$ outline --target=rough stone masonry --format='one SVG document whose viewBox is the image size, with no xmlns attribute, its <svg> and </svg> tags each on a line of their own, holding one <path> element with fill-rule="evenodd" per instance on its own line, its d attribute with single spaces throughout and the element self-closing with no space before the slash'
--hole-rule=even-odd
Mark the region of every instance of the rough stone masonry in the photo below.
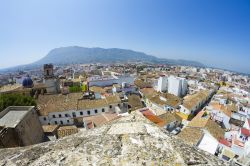
<svg viewBox="0 0 250 166">
<path fill-rule="evenodd" d="M 184 143 L 179 139 L 169 135 L 146 119 L 140 112 L 132 112 L 129 116 L 121 118 L 103 126 L 92 130 L 82 131 L 79 133 L 54 141 L 21 148 L 5 149 L 0 150 L 0 166 L 11 165 L 21 165 L 19 166 L 33 165 L 37 166 L 42 165 L 89 165 L 125 165 L 129 166 L 138 165 L 175 165 L 212 165 L 217 166 L 228 165 L 214 156 L 199 150 Z"/>
</svg>

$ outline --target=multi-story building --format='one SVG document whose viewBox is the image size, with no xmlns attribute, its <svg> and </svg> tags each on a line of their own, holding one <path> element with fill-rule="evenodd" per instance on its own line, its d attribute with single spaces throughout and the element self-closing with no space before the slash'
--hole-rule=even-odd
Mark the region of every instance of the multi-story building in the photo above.
<svg viewBox="0 0 250 166">
<path fill-rule="evenodd" d="M 158 79 L 157 86 L 157 91 L 159 92 L 163 92 L 167 91 L 168 85 L 168 77 L 164 76 L 165 77 L 161 77 Z"/>
<path fill-rule="evenodd" d="M 59 95 L 53 95 L 55 96 L 50 95 L 51 99 L 46 102 L 42 101 L 38 101 L 39 113 L 39 118 L 40 122 L 44 125 L 58 125 L 56 124 L 65 125 L 75 125 L 83 127 L 87 127 L 87 123 L 81 120 L 85 117 L 96 115 L 107 112 L 115 112 L 119 113 L 124 109 L 126 109 L 120 99 L 119 96 L 115 95 L 108 96 L 104 98 L 100 99 L 82 99 L 82 93 L 76 93 L 74 94 L 68 94 L 67 96 Z M 44 98 L 49 96 L 41 96 L 39 100 L 49 100 Z"/>
<path fill-rule="evenodd" d="M 195 94 L 187 96 L 184 98 L 183 103 L 184 104 L 180 105 L 180 109 L 179 109 L 181 114 L 183 114 L 183 116 L 186 120 L 190 114 L 194 114 L 200 111 L 200 110 L 203 106 L 212 96 L 214 92 L 214 90 L 203 90 Z"/>
<path fill-rule="evenodd" d="M 171 75 L 168 79 L 168 93 L 173 94 L 180 97 L 183 96 L 185 96 L 187 92 L 187 82 L 185 78 L 176 77 L 172 76 Z"/>
</svg>

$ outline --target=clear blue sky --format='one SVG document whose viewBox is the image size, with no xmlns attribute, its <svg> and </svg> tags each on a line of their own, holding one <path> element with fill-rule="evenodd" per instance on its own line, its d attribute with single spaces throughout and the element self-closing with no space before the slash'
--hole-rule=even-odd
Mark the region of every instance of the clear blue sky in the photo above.
<svg viewBox="0 0 250 166">
<path fill-rule="evenodd" d="M 122 48 L 131 49 L 143 52 L 160 57 L 179 59 L 196 60 L 208 65 L 244 72 L 250 73 L 250 0 L 136 0 L 2 0 L 0 4 L 0 68 L 8 67 L 21 64 L 26 64 L 37 60 L 43 57 L 52 49 L 56 47 L 77 45 L 87 47 Z"/>
</svg>

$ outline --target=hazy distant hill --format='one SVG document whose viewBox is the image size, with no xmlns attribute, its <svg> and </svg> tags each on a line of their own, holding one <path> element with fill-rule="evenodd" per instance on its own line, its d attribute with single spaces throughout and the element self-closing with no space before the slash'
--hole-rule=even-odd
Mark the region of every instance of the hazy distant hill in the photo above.
<svg viewBox="0 0 250 166">
<path fill-rule="evenodd" d="M 144 53 L 131 50 L 122 49 L 114 48 L 109 49 L 97 48 L 89 48 L 73 46 L 74 47 L 63 47 L 54 49 L 49 52 L 45 57 L 38 61 L 33 64 L 40 64 L 49 63 L 60 64 L 81 63 L 105 63 L 116 62 L 137 61 L 150 62 L 155 63 L 159 63 L 178 64 L 183 65 L 204 66 L 204 65 L 198 62 L 193 61 L 181 60 L 162 59 L 154 56 L 148 55 Z"/>
<path fill-rule="evenodd" d="M 56 48 L 52 50 L 43 58 L 31 64 L 23 65 L 5 69 L 5 71 L 10 71 L 20 69 L 28 69 L 36 67 L 42 65 L 46 63 L 51 63 L 59 65 L 61 64 L 84 63 L 103 63 L 122 62 L 126 62 L 137 61 L 155 63 L 167 64 L 178 65 L 187 65 L 201 67 L 205 67 L 202 63 L 194 61 L 184 60 L 178 60 L 158 58 L 154 56 L 148 55 L 144 53 L 131 50 L 114 48 L 107 49 L 99 48 L 89 48 L 74 46 L 69 46 L 71 47 L 66 47 Z"/>
<path fill-rule="evenodd" d="M 96 63 L 94 62 L 106 63 L 113 62 L 126 61 L 130 60 L 131 61 L 147 61 L 145 60 L 153 61 L 157 59 L 156 57 L 150 56 L 140 52 L 136 52 L 131 50 L 120 49 L 114 48 L 110 49 L 96 48 L 91 48 L 79 47 L 76 46 L 72 47 L 66 47 L 58 48 L 51 50 L 44 58 L 34 63 L 37 64 L 52 63 L 59 64 L 80 63 Z"/>
</svg>

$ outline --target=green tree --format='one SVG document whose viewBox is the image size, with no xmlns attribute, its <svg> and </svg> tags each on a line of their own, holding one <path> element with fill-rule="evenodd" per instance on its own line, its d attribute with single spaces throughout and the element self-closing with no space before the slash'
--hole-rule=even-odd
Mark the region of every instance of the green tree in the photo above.
<svg viewBox="0 0 250 166">
<path fill-rule="evenodd" d="M 71 86 L 73 87 L 69 87 L 69 91 L 72 93 L 77 92 L 81 92 L 82 90 L 83 89 L 79 86 Z"/>
<path fill-rule="evenodd" d="M 2 111 L 9 106 L 36 106 L 36 100 L 29 96 L 25 96 L 20 94 L 0 94 L 0 112 Z"/>
</svg>

